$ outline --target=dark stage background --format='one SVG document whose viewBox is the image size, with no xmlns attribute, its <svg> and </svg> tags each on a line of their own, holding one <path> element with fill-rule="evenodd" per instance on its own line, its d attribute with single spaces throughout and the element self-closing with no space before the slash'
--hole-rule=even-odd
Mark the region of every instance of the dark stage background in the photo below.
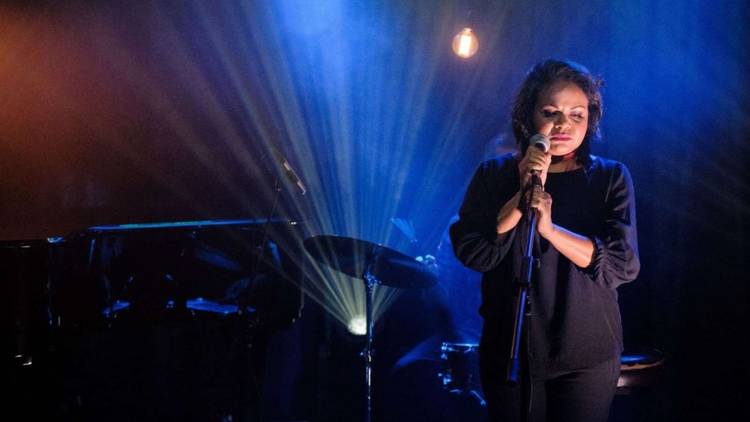
<svg viewBox="0 0 750 422">
<path fill-rule="evenodd" d="M 641 409 L 639 420 L 698 420 L 746 419 L 750 364 L 748 252 L 750 123 L 748 31 L 750 5 L 741 1 L 538 1 L 534 2 L 446 1 L 156 1 L 124 4 L 120 2 L 2 2 L 0 14 L 0 240 L 12 241 L 64 236 L 93 225 L 212 219 L 257 218 L 273 215 L 303 221 L 306 234 L 337 234 L 378 242 L 411 255 L 435 255 L 444 270 L 440 286 L 431 292 L 389 292 L 379 309 L 379 413 L 395 420 L 430 412 L 478 414 L 473 401 L 438 400 L 434 357 L 440 340 L 477 341 L 476 276 L 454 269 L 441 241 L 477 163 L 508 146 L 510 102 L 528 67 L 553 56 L 578 61 L 605 78 L 603 140 L 593 151 L 628 165 L 635 181 L 642 271 L 637 281 L 620 289 L 627 348 L 657 348 L 665 353 L 664 382 L 643 398 L 616 402 L 612 418 Z M 345 331 L 346 318 L 355 314 L 330 296 L 349 294 L 311 276 L 303 318 L 276 338 L 269 369 L 273 374 L 266 401 L 269 420 L 346 420 L 361 412 L 359 340 Z M 274 180 L 281 174 L 271 148 L 284 154 L 308 187 L 304 196 L 282 178 L 279 207 L 273 207 Z M 466 24 L 473 25 L 480 40 L 479 54 L 465 61 L 453 55 L 449 40 Z M 457 334 L 444 334 L 441 318 L 451 316 Z"/>
</svg>

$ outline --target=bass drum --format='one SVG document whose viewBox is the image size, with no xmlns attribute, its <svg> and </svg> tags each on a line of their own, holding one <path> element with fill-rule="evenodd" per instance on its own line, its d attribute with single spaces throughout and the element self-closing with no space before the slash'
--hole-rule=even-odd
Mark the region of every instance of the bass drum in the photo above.
<svg viewBox="0 0 750 422">
<path fill-rule="evenodd" d="M 443 342 L 441 346 L 441 366 L 439 374 L 443 389 L 454 394 L 467 395 L 474 396 L 482 406 L 485 406 L 485 402 L 481 392 L 481 385 L 479 369 L 479 363 L 478 344 L 472 343 L 455 343 Z"/>
</svg>

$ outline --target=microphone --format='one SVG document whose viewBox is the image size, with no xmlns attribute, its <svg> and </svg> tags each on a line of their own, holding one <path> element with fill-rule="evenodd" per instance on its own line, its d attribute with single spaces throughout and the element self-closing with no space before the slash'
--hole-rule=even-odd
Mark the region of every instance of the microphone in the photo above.
<svg viewBox="0 0 750 422">
<path fill-rule="evenodd" d="M 540 149 L 545 153 L 549 151 L 551 143 L 548 137 L 542 134 L 536 134 L 531 137 L 529 141 L 529 145 L 532 145 Z"/>
<path fill-rule="evenodd" d="M 292 183 L 295 184 L 302 195 L 306 194 L 307 190 L 303 182 L 298 176 L 286 158 L 282 155 L 280 151 L 273 147 L 271 147 L 273 152 L 277 159 L 280 163 L 283 168 L 284 172 Z"/>
<path fill-rule="evenodd" d="M 548 137 L 542 134 L 536 134 L 531 137 L 529 141 L 529 145 L 533 146 L 541 150 L 545 153 L 549 151 L 550 147 L 550 141 Z M 531 182 L 532 186 L 538 186 L 542 187 L 541 179 L 539 175 L 541 173 L 537 170 L 531 170 Z"/>
</svg>

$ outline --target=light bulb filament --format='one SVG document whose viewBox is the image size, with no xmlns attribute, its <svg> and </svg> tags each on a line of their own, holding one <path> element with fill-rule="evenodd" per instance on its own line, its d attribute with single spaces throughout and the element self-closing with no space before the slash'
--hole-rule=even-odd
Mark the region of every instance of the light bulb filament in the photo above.
<svg viewBox="0 0 750 422">
<path fill-rule="evenodd" d="M 452 45 L 455 54 L 462 58 L 468 58 L 474 55 L 478 48 L 478 40 L 471 28 L 467 27 L 463 29 L 454 37 Z"/>
<path fill-rule="evenodd" d="M 467 57 L 470 55 L 470 51 L 472 43 L 472 38 L 470 34 L 462 34 L 460 38 L 459 49 L 459 55 L 463 57 Z"/>
</svg>

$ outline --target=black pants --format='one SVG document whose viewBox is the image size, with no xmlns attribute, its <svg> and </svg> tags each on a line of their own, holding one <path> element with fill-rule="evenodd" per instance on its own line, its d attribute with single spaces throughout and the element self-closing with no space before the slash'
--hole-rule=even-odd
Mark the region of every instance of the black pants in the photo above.
<svg viewBox="0 0 750 422">
<path fill-rule="evenodd" d="M 594 366 L 573 371 L 540 373 L 523 373 L 522 382 L 514 386 L 510 386 L 504 383 L 505 369 L 498 358 L 497 351 L 480 348 L 480 368 L 482 383 L 489 414 L 488 422 L 528 421 L 533 422 L 605 422 L 608 418 L 610 406 L 615 393 L 620 370 L 620 361 L 619 356 Z"/>
</svg>

